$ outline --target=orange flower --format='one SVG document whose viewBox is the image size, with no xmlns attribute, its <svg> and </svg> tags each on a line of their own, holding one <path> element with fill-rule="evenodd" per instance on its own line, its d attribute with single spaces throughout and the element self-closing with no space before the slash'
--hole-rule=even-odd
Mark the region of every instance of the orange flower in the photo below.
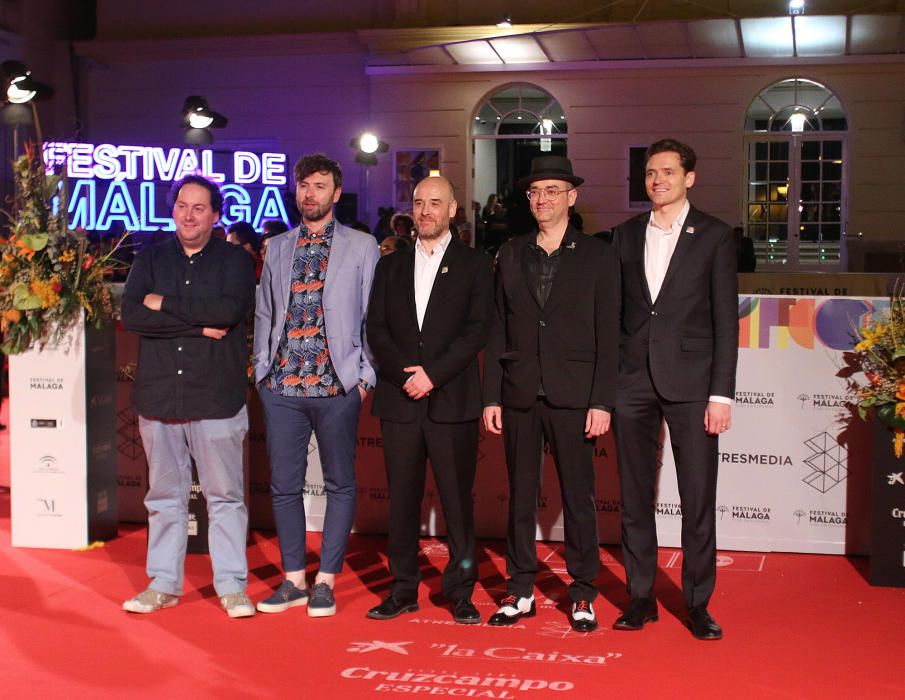
<svg viewBox="0 0 905 700">
<path fill-rule="evenodd" d="M 304 382 L 307 386 L 311 386 L 315 385 L 319 383 L 320 379 L 317 375 L 307 375 L 304 380 Z"/>
<path fill-rule="evenodd" d="M 301 383 L 301 378 L 296 375 L 286 376 L 282 381 L 283 386 L 295 386 Z"/>
<path fill-rule="evenodd" d="M 903 381 L 898 384 L 896 398 L 901 401 L 905 401 L 905 381 Z"/>
<path fill-rule="evenodd" d="M 21 312 L 16 309 L 9 309 L 4 312 L 4 319 L 11 323 L 15 324 L 19 322 L 21 318 Z"/>
</svg>

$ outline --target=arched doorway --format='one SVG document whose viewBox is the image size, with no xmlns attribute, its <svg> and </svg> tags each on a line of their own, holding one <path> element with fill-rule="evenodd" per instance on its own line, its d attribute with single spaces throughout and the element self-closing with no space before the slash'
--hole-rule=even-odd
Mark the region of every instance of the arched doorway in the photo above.
<svg viewBox="0 0 905 700">
<path fill-rule="evenodd" d="M 489 248 L 495 248 L 507 238 L 530 230 L 534 224 L 524 194 L 516 189 L 515 182 L 529 172 L 531 160 L 536 156 L 546 154 L 566 155 L 567 124 L 566 113 L 556 99 L 540 87 L 525 82 L 501 87 L 487 97 L 476 110 L 471 128 L 474 182 L 474 198 L 483 208 L 479 215 L 484 223 L 484 231 L 479 230 L 479 243 Z M 489 197 L 494 194 L 500 196 L 496 211 L 488 211 Z"/>
<path fill-rule="evenodd" d="M 747 156 L 745 210 L 743 217 L 747 233 L 754 241 L 759 268 L 783 267 L 795 270 L 838 270 L 844 268 L 844 242 L 846 215 L 846 184 L 845 169 L 848 125 L 846 113 L 838 98 L 825 86 L 811 80 L 792 78 L 773 84 L 759 94 L 748 108 L 745 126 Z"/>
</svg>

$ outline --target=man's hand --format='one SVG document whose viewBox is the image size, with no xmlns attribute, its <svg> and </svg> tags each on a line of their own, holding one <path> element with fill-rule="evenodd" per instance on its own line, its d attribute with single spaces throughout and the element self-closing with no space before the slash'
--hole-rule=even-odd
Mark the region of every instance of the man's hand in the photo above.
<svg viewBox="0 0 905 700">
<path fill-rule="evenodd" d="M 587 413 L 585 428 L 585 438 L 595 438 L 603 435 L 609 430 L 611 421 L 611 416 L 609 412 L 600 409 L 590 408 Z"/>
<path fill-rule="evenodd" d="M 500 406 L 486 406 L 483 411 L 483 422 L 486 431 L 493 434 L 500 435 L 502 431 L 502 411 Z"/>
<path fill-rule="evenodd" d="M 143 305 L 154 311 L 160 311 L 162 306 L 163 296 L 159 294 L 149 293 L 144 296 Z"/>
<path fill-rule="evenodd" d="M 202 335 L 209 338 L 216 340 L 220 340 L 226 336 L 228 332 L 228 328 L 222 328 L 204 327 L 202 331 Z"/>
<path fill-rule="evenodd" d="M 710 401 L 706 407 L 704 419 L 704 426 L 707 433 L 711 435 L 718 435 L 728 430 L 731 426 L 731 405 L 718 402 Z"/>
<path fill-rule="evenodd" d="M 403 388 L 411 399 L 418 400 L 427 396 L 434 387 L 433 383 L 424 370 L 422 366 L 413 366 L 405 367 L 403 371 L 412 373 L 403 386 Z"/>
<path fill-rule="evenodd" d="M 360 394 L 361 399 L 362 403 L 365 399 L 368 392 L 359 384 L 357 388 Z"/>
</svg>

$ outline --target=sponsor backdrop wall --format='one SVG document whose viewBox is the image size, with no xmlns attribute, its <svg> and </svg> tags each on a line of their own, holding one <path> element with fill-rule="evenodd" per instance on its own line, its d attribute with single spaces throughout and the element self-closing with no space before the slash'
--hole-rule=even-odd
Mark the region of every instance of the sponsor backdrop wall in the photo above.
<svg viewBox="0 0 905 700">
<path fill-rule="evenodd" d="M 870 430 L 848 409 L 844 352 L 853 346 L 852 328 L 867 316 L 889 306 L 886 299 L 740 295 L 739 375 L 732 429 L 720 440 L 720 470 L 717 505 L 718 546 L 723 549 L 831 553 L 867 553 L 868 547 L 870 462 L 873 449 Z M 355 527 L 358 532 L 385 532 L 389 512 L 379 422 L 370 415 L 367 400 L 360 421 L 357 450 L 357 513 Z M 474 498 L 478 536 L 505 537 L 508 502 L 508 487 L 501 439 L 481 434 Z M 142 520 L 146 517 L 141 502 L 145 487 L 145 466 L 127 399 L 128 383 L 119 392 L 120 501 L 124 520 Z M 595 462 L 598 468 L 597 501 L 601 542 L 619 542 L 620 501 L 615 452 L 611 434 L 596 443 Z M 263 419 L 252 393 L 250 409 L 249 455 L 252 527 L 272 528 Z M 659 539 L 662 546 L 680 546 L 681 512 L 668 433 L 664 430 L 657 508 Z M 549 453 L 544 462 L 544 481 L 538 505 L 538 539 L 563 540 L 559 485 Z M 321 530 L 325 500 L 316 442 L 312 441 L 305 494 L 309 529 Z M 423 503 L 422 534 L 443 534 L 445 526 L 433 478 L 428 479 Z M 120 343 L 119 363 L 127 362 L 127 345 Z"/>
</svg>

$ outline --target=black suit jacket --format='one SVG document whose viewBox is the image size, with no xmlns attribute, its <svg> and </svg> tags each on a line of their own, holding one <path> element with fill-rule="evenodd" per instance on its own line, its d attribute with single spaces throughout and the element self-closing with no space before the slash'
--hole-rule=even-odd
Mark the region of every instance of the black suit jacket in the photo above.
<svg viewBox="0 0 905 700">
<path fill-rule="evenodd" d="M 421 413 L 417 404 L 427 401 L 429 418 L 437 422 L 458 422 L 477 419 L 481 414 L 480 379 L 477 355 L 485 346 L 490 327 L 492 307 L 492 270 L 488 256 L 452 238 L 444 254 L 432 288 L 422 327 L 418 328 L 414 291 L 414 250 L 402 250 L 381 258 L 376 269 L 367 318 L 368 340 L 378 366 L 378 379 L 371 412 L 379 418 L 401 422 L 413 422 Z M 427 397 L 417 402 L 409 398 L 401 387 L 410 375 L 402 368 L 421 364 L 435 386 Z"/>
<path fill-rule="evenodd" d="M 538 303 L 527 280 L 525 262 L 529 244 L 535 240 L 535 233 L 511 239 L 500 249 L 496 283 L 496 312 L 485 359 L 484 404 L 526 409 L 535 402 L 541 381 L 548 401 L 558 408 L 614 407 L 617 372 L 619 289 L 617 257 L 610 246 L 569 227 L 563 239 L 562 258 L 548 298 L 543 308 Z"/>
<path fill-rule="evenodd" d="M 620 259 L 622 286 L 622 302 L 620 349 L 620 386 L 627 385 L 635 374 L 649 370 L 656 390 L 666 399 L 672 401 L 699 401 L 713 395 L 734 398 L 738 343 L 738 294 L 736 248 L 731 228 L 722 221 L 691 207 L 682 230 L 656 302 L 652 302 L 644 268 L 644 244 L 649 212 L 634 217 L 615 228 L 614 245 Z"/>
</svg>

